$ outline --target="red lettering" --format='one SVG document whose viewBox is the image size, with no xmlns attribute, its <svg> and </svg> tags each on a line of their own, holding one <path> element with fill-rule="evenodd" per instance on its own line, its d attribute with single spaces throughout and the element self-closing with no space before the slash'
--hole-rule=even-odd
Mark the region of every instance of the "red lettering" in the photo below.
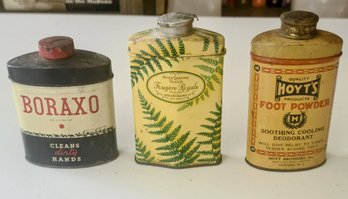
<svg viewBox="0 0 348 199">
<path fill-rule="evenodd" d="M 97 96 L 95 95 L 93 95 L 89 97 L 89 108 L 91 113 L 95 113 L 99 111 L 99 101 Z M 93 102 L 91 101 L 94 101 L 95 105 L 94 110 L 93 107 Z"/>
<path fill-rule="evenodd" d="M 73 114 L 76 115 L 80 115 L 79 111 L 80 112 L 81 110 L 81 114 L 87 114 L 87 112 L 83 109 L 82 104 L 85 98 L 86 97 L 81 97 L 79 98 L 75 97 L 73 98 L 72 98 L 75 102 L 77 106 L 77 109 L 75 113 Z M 77 100 L 80 99 L 80 101 Z"/>
<path fill-rule="evenodd" d="M 29 97 L 22 95 L 21 96 L 22 100 L 24 109 L 23 112 L 27 113 L 31 113 L 32 111 L 32 107 L 30 105 L 31 101 Z"/>
<path fill-rule="evenodd" d="M 67 98 L 61 98 L 62 102 L 62 107 L 60 115 L 73 115 L 67 102 Z M 67 114 L 64 112 L 68 112 Z"/>
<path fill-rule="evenodd" d="M 23 95 L 19 95 L 22 99 L 23 108 L 23 112 L 28 113 L 34 113 L 38 115 L 46 115 L 50 116 L 55 115 L 55 116 L 62 115 L 60 116 L 73 115 L 85 115 L 91 113 L 97 113 L 100 107 L 99 104 L 99 100 L 98 96 L 94 95 L 90 96 L 87 102 L 87 97 L 58 98 L 58 99 L 47 97 L 43 98 L 39 97 L 33 97 L 33 98 Z"/>
<path fill-rule="evenodd" d="M 41 98 L 37 97 L 36 96 L 33 100 L 35 113 L 39 115 L 42 115 L 44 112 L 43 103 Z M 40 112 L 39 110 L 40 108 Z"/>
<path fill-rule="evenodd" d="M 47 115 L 58 115 L 56 107 L 55 108 L 56 103 L 54 99 L 52 98 L 44 98 L 45 102 L 46 100 L 47 110 Z M 52 112 L 53 109 L 53 114 Z"/>
</svg>

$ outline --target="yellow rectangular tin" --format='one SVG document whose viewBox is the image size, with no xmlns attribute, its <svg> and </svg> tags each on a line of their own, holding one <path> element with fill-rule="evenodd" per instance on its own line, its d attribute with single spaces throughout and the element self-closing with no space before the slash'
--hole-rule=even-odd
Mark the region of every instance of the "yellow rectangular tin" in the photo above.
<svg viewBox="0 0 348 199">
<path fill-rule="evenodd" d="M 129 52 L 130 58 L 136 143 L 136 151 L 135 160 L 139 163 L 175 168 L 181 168 L 206 165 L 214 165 L 221 163 L 221 152 L 220 148 L 221 138 L 222 86 L 223 58 L 225 52 L 223 36 L 217 33 L 197 28 L 192 28 L 192 23 L 195 15 L 184 13 L 170 13 L 159 18 L 160 28 L 152 29 L 133 34 L 129 39 Z"/>
</svg>

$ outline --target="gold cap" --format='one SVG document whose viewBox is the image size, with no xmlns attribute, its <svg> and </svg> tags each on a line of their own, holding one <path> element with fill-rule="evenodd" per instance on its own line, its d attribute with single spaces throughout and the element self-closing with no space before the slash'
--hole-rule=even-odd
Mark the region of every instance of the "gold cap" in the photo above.
<svg viewBox="0 0 348 199">
<path fill-rule="evenodd" d="M 171 36 L 185 36 L 189 35 L 193 33 L 193 27 L 192 25 L 195 18 L 199 19 L 198 18 L 195 14 L 179 12 L 172 12 L 163 15 L 158 18 L 158 24 L 160 27 L 160 31 L 165 34 Z"/>
<path fill-rule="evenodd" d="M 316 27 L 318 20 L 319 22 L 319 17 L 315 14 L 311 12 L 305 11 L 287 11 L 289 12 L 285 12 L 280 16 L 281 22 L 281 26 L 280 33 L 284 36 L 293 39 L 308 39 L 314 37 L 316 34 Z"/>
</svg>

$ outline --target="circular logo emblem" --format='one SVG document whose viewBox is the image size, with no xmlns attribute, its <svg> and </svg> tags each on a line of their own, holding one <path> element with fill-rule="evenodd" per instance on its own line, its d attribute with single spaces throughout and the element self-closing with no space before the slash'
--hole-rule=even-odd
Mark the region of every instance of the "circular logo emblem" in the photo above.
<svg viewBox="0 0 348 199">
<path fill-rule="evenodd" d="M 283 122 L 284 126 L 291 129 L 295 129 L 303 127 L 304 125 L 307 121 L 307 117 L 304 111 L 299 112 L 301 113 L 293 113 L 289 112 L 284 115 L 283 118 Z"/>
</svg>

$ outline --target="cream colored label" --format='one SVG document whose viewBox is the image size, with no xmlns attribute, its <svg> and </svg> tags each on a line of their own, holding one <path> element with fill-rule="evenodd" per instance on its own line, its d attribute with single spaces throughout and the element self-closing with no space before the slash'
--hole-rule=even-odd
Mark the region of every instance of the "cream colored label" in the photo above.
<svg viewBox="0 0 348 199">
<path fill-rule="evenodd" d="M 329 128 L 338 63 L 337 58 L 334 61 L 316 64 L 300 65 L 284 65 L 270 64 L 252 61 L 251 74 L 248 134 L 247 161 L 256 166 L 268 169 L 285 170 L 292 170 L 308 168 L 317 166 L 325 161 L 326 146 Z"/>
<path fill-rule="evenodd" d="M 60 87 L 50 87 L 30 86 L 13 83 L 13 87 L 16 104 L 19 123 L 22 132 L 33 136 L 61 138 L 67 137 L 71 138 L 80 137 L 86 137 L 98 135 L 111 132 L 115 125 L 113 98 L 112 81 L 108 81 L 100 83 L 82 86 Z"/>
<path fill-rule="evenodd" d="M 197 97 L 202 94 L 205 88 L 205 84 L 204 80 L 200 76 L 193 73 L 186 72 L 180 71 L 167 71 L 169 72 L 164 72 L 154 75 L 148 79 L 147 83 L 147 87 L 150 93 L 154 96 L 164 101 L 175 103 L 180 103 L 188 101 Z"/>
<path fill-rule="evenodd" d="M 4 8 L 9 11 L 14 10 L 19 10 L 32 11 L 39 10 L 46 11 L 50 10 L 57 11 L 64 11 L 66 10 L 65 1 L 63 0 L 3 0 Z"/>
</svg>

